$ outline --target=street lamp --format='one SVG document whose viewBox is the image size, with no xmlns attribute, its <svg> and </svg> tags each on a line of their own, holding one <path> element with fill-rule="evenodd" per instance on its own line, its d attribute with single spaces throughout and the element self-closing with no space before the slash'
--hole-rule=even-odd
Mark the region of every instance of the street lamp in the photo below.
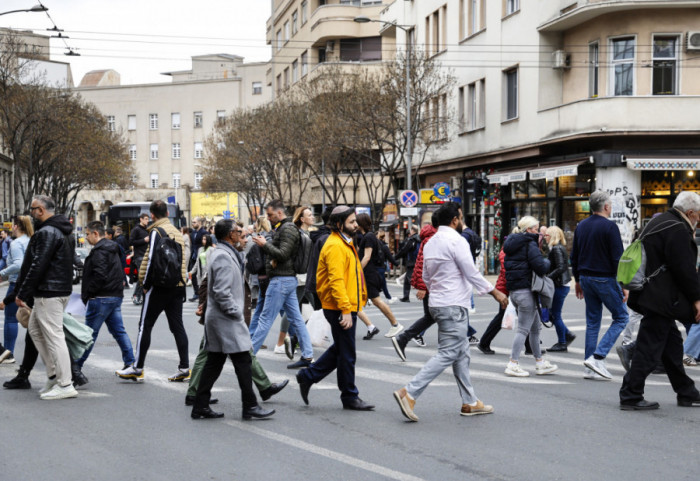
<svg viewBox="0 0 700 481">
<path fill-rule="evenodd" d="M 407 47 L 405 64 L 406 84 L 405 92 L 406 112 L 406 127 L 407 145 L 405 155 L 406 171 L 407 181 L 406 185 L 408 190 L 412 190 L 412 144 L 411 140 L 412 136 L 411 127 L 411 109 L 410 98 L 411 94 L 410 85 L 410 41 L 408 40 L 409 28 L 395 23 L 377 19 L 372 19 L 366 16 L 356 16 L 353 21 L 359 23 L 365 23 L 374 22 L 396 27 L 404 31 L 407 37 Z M 408 235 L 411 235 L 412 221 L 412 217 L 408 215 Z"/>
<path fill-rule="evenodd" d="M 28 9 L 22 9 L 4 12 L 0 12 L 0 16 L 3 15 L 14 13 L 25 12 L 43 12 L 48 11 L 48 8 L 43 5 L 39 4 L 38 4 Z"/>
</svg>

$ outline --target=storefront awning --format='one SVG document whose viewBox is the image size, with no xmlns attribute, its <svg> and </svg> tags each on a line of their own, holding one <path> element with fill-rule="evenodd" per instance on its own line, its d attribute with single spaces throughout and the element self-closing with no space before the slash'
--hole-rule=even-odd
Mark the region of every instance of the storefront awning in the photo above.
<svg viewBox="0 0 700 481">
<path fill-rule="evenodd" d="M 380 223 L 379 226 L 380 229 L 384 229 L 391 228 L 395 226 L 399 223 L 399 219 L 392 219 L 394 220 L 385 221 Z"/>
<path fill-rule="evenodd" d="M 627 168 L 633 170 L 644 170 L 648 171 L 659 170 L 700 170 L 700 158 L 643 158 L 625 157 Z"/>
<path fill-rule="evenodd" d="M 496 173 L 488 176 L 489 182 L 503 185 L 507 185 L 508 183 L 525 181 L 529 171 L 529 180 L 539 180 L 541 179 L 552 180 L 559 177 L 578 175 L 578 168 L 582 163 L 591 161 L 588 159 L 573 163 L 563 164 L 558 164 L 527 170 Z"/>
</svg>

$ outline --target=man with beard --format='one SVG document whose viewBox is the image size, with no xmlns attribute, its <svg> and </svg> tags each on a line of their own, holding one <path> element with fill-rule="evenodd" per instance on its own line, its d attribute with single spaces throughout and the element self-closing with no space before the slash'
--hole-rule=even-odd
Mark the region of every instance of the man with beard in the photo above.
<svg viewBox="0 0 700 481">
<path fill-rule="evenodd" d="M 308 405 L 308 395 L 312 384 L 319 382 L 337 368 L 337 381 L 344 409 L 366 411 L 375 409 L 373 405 L 369 405 L 359 398 L 355 380 L 355 362 L 356 358 L 355 333 L 357 314 L 365 303 L 367 295 L 362 275 L 362 265 L 353 244 L 353 237 L 357 229 L 355 210 L 347 206 L 339 206 L 333 209 L 329 220 L 332 231 L 321 251 L 318 263 L 316 289 L 322 305 L 325 318 L 331 325 L 333 343 L 316 362 L 298 372 L 296 376 L 304 403 Z"/>
</svg>

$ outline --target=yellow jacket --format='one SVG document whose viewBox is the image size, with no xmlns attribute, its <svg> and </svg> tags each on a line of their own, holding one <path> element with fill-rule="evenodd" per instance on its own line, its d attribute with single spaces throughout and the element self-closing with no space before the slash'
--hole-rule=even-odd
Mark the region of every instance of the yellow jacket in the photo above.
<svg viewBox="0 0 700 481">
<path fill-rule="evenodd" d="M 321 251 L 317 271 L 317 293 L 324 309 L 338 310 L 345 314 L 352 312 L 359 312 L 366 302 L 367 294 L 363 271 L 358 255 L 353 245 L 346 242 L 338 232 L 333 232 L 328 238 Z"/>
</svg>

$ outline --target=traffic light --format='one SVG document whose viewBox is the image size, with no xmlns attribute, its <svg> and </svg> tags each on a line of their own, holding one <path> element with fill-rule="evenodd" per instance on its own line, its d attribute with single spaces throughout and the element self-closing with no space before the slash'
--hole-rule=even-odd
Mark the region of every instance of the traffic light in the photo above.
<svg viewBox="0 0 700 481">
<path fill-rule="evenodd" d="M 475 179 L 474 192 L 474 197 L 478 199 L 483 199 L 488 197 L 489 193 L 489 183 L 488 179 Z"/>
</svg>

